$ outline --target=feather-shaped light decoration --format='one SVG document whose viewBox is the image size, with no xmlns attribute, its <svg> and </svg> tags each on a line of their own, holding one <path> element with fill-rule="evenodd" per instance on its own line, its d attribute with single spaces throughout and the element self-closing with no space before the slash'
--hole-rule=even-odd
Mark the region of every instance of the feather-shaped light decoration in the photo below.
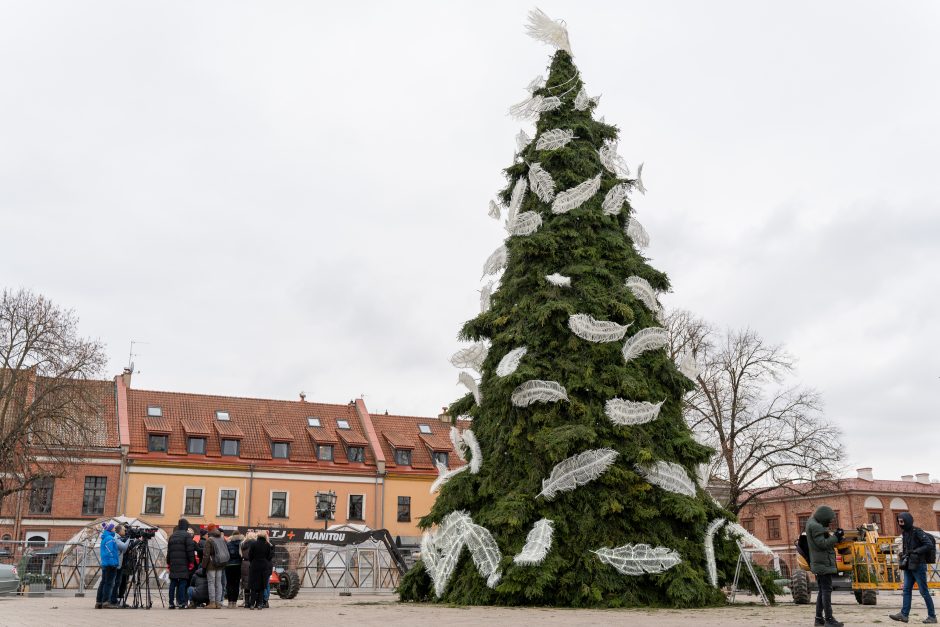
<svg viewBox="0 0 940 627">
<path fill-rule="evenodd" d="M 484 276 L 495 274 L 505 267 L 507 262 L 508 251 L 504 245 L 500 245 L 487 259 L 484 266 Z"/>
<path fill-rule="evenodd" d="M 533 94 L 537 90 L 542 88 L 545 84 L 545 80 L 542 75 L 538 75 L 526 86 L 526 90 Z"/>
<path fill-rule="evenodd" d="M 472 430 L 466 429 L 462 435 L 462 439 L 471 453 L 471 458 L 469 464 L 471 470 L 471 474 L 478 474 L 482 466 L 482 452 L 478 441 Z"/>
<path fill-rule="evenodd" d="M 534 524 L 532 530 L 528 533 L 525 544 L 521 552 L 514 557 L 513 562 L 519 565 L 538 565 L 543 561 L 551 547 L 553 532 L 553 521 L 543 518 Z"/>
<path fill-rule="evenodd" d="M 681 558 L 676 551 L 663 547 L 654 547 L 644 544 L 628 544 L 612 549 L 605 547 L 593 552 L 598 555 L 601 561 L 612 566 L 621 573 L 627 575 L 640 575 L 650 573 L 660 573 L 673 567 L 681 562 Z"/>
<path fill-rule="evenodd" d="M 512 224 L 518 211 L 521 207 L 527 187 L 527 182 L 525 177 L 520 177 L 515 184 L 511 193 L 510 201 L 507 213 L 507 227 Z"/>
<path fill-rule="evenodd" d="M 611 188 L 605 196 L 602 206 L 603 213 L 606 215 L 615 215 L 619 214 L 625 201 L 626 201 L 628 192 L 628 184 L 622 183 Z"/>
<path fill-rule="evenodd" d="M 501 215 L 501 211 L 499 206 L 494 200 L 489 200 L 488 216 L 494 219 L 499 219 Z"/>
<path fill-rule="evenodd" d="M 527 135 L 524 130 L 520 130 L 516 137 L 517 153 L 521 153 L 531 142 L 532 138 Z"/>
<path fill-rule="evenodd" d="M 555 184 L 550 174 L 540 166 L 540 163 L 536 162 L 531 164 L 529 170 L 529 185 L 533 192 L 535 192 L 542 201 L 547 203 L 553 200 L 555 193 Z"/>
<path fill-rule="evenodd" d="M 527 236 L 537 231 L 541 226 L 543 221 L 541 216 L 538 212 L 532 211 L 526 211 L 515 216 L 512 222 L 507 229 L 510 235 L 515 236 Z"/>
<path fill-rule="evenodd" d="M 542 480 L 542 490 L 538 496 L 542 496 L 547 500 L 551 500 L 560 492 L 570 491 L 595 479 L 602 475 L 611 464 L 616 460 L 618 453 L 611 448 L 589 450 L 565 459 L 553 468 L 548 479 Z"/>
<path fill-rule="evenodd" d="M 509 114 L 516 119 L 528 119 L 538 115 L 539 108 L 542 104 L 544 97 L 539 95 L 535 95 L 511 106 L 509 110 Z"/>
<path fill-rule="evenodd" d="M 480 574 L 486 577 L 488 587 L 495 588 L 501 578 L 501 573 L 499 566 L 502 555 L 497 543 L 490 532 L 485 528 L 472 522 L 466 522 L 464 529 L 464 539 L 474 562 Z"/>
<path fill-rule="evenodd" d="M 460 350 L 452 356 L 450 360 L 451 364 L 458 368 L 471 368 L 476 371 L 482 373 L 482 367 L 488 353 L 489 347 L 485 341 L 479 341 L 466 348 Z"/>
<path fill-rule="evenodd" d="M 716 518 L 707 526 L 704 543 L 707 571 L 710 583 L 714 587 L 718 587 L 717 574 L 717 569 L 714 550 L 714 537 L 719 528 L 728 521 L 724 518 Z"/>
<path fill-rule="evenodd" d="M 602 95 L 597 95 L 599 96 L 591 97 L 590 99 L 592 103 L 596 106 L 598 105 Z"/>
<path fill-rule="evenodd" d="M 485 313 L 490 307 L 491 302 L 492 290 L 494 283 L 493 281 L 489 281 L 480 289 L 480 305 L 481 313 Z"/>
<path fill-rule="evenodd" d="M 517 387 L 513 392 L 511 396 L 511 402 L 518 407 L 526 407 L 536 402 L 555 402 L 564 400 L 568 400 L 567 393 L 564 387 L 558 383 L 553 381 L 535 380 L 529 380 Z"/>
<path fill-rule="evenodd" d="M 611 321 L 599 321 L 586 314 L 574 314 L 569 317 L 568 325 L 572 332 L 579 337 L 588 341 L 599 343 L 617 341 L 623 338 L 630 325 L 621 325 Z"/>
<path fill-rule="evenodd" d="M 452 444 L 456 454 L 461 461 L 466 461 L 467 445 L 462 436 L 462 435 L 456 426 L 452 426 L 449 433 Z"/>
<path fill-rule="evenodd" d="M 685 353 L 682 357 L 678 366 L 679 371 L 690 380 L 695 381 L 699 374 L 700 370 L 697 364 L 694 354 L 690 351 Z"/>
<path fill-rule="evenodd" d="M 469 469 L 470 465 L 465 465 L 449 470 L 447 468 L 444 464 L 436 463 L 439 474 L 430 487 L 429 493 L 433 494 L 437 492 L 443 484 L 450 480 L 454 476 Z"/>
<path fill-rule="evenodd" d="M 563 104 L 560 98 L 556 96 L 550 96 L 544 98 L 538 103 L 534 107 L 536 113 L 548 112 L 558 108 Z"/>
<path fill-rule="evenodd" d="M 571 278 L 567 276 L 562 275 L 556 272 L 550 275 L 546 275 L 545 279 L 550 283 L 556 286 L 563 287 L 571 287 Z"/>
<path fill-rule="evenodd" d="M 608 140 L 598 151 L 599 158 L 602 164 L 605 168 L 616 176 L 623 178 L 629 177 L 629 168 L 624 160 L 618 153 L 618 142 L 615 140 Z"/>
<path fill-rule="evenodd" d="M 648 233 L 645 229 L 636 219 L 631 216 L 625 229 L 626 234 L 634 243 L 636 247 L 643 249 L 647 248 L 649 246 L 650 240 Z"/>
<path fill-rule="evenodd" d="M 542 133 L 538 138 L 536 145 L 536 150 L 555 150 L 563 147 L 569 143 L 574 137 L 574 131 L 569 129 L 564 129 L 556 128 Z"/>
<path fill-rule="evenodd" d="M 565 24 L 562 20 L 554 21 L 542 11 L 538 9 L 532 9 L 529 14 L 529 22 L 526 28 L 528 35 L 539 41 L 548 44 L 572 54 L 567 31 Z"/>
<path fill-rule="evenodd" d="M 573 188 L 558 193 L 552 205 L 552 213 L 557 214 L 566 213 L 580 206 L 596 194 L 600 187 L 601 181 L 601 173 L 594 177 L 583 182 Z"/>
<path fill-rule="evenodd" d="M 755 549 L 762 553 L 772 556 L 774 553 L 769 547 L 739 524 L 729 521 L 725 527 L 727 533 L 741 541 L 742 543 Z"/>
<path fill-rule="evenodd" d="M 431 533 L 426 531 L 422 535 L 422 539 L 420 544 L 421 558 L 430 577 L 434 580 L 439 567 L 439 553 L 435 548 L 433 542 L 433 537 Z"/>
<path fill-rule="evenodd" d="M 644 352 L 661 348 L 667 345 L 669 340 L 668 333 L 663 327 L 649 327 L 639 331 L 625 342 L 622 352 L 625 361 L 629 361 L 638 356 Z"/>
<path fill-rule="evenodd" d="M 638 276 L 632 276 L 625 280 L 625 285 L 635 297 L 644 303 L 650 311 L 658 315 L 662 309 L 656 299 L 656 293 L 648 281 Z"/>
<path fill-rule="evenodd" d="M 519 347 L 508 352 L 500 361 L 495 370 L 496 375 L 502 377 L 513 373 L 517 369 L 520 362 L 527 352 L 527 347 Z"/>
<path fill-rule="evenodd" d="M 692 497 L 696 497 L 696 484 L 689 476 L 685 468 L 676 463 L 663 461 L 659 461 L 651 464 L 637 466 L 638 471 L 646 478 L 648 482 L 668 491 Z"/>
<path fill-rule="evenodd" d="M 635 188 L 641 193 L 645 195 L 646 191 L 647 191 L 643 183 L 642 178 L 642 173 L 644 165 L 642 162 L 637 169 L 637 174 L 634 183 Z"/>
<path fill-rule="evenodd" d="M 471 518 L 464 512 L 456 511 L 445 516 L 436 532 L 432 534 L 427 534 L 422 541 L 422 559 L 428 567 L 428 572 L 434 584 L 436 597 L 443 596 L 446 587 L 455 569 L 461 552 L 465 543 L 465 529 Z"/>
<path fill-rule="evenodd" d="M 650 422 L 658 417 L 663 402 L 655 403 L 651 403 L 644 401 L 638 402 L 630 401 L 618 398 L 613 398 L 605 402 L 605 414 L 614 424 L 621 425 L 636 425 Z"/>
<path fill-rule="evenodd" d="M 591 99 L 588 95 L 584 87 L 582 86 L 577 95 L 574 102 L 574 106 L 576 110 L 582 111 L 586 110 L 591 103 Z"/>
<path fill-rule="evenodd" d="M 478 385 L 475 379 L 470 374 L 463 370 L 458 377 L 458 383 L 464 385 L 473 394 L 476 405 L 481 405 L 481 393 Z"/>
</svg>

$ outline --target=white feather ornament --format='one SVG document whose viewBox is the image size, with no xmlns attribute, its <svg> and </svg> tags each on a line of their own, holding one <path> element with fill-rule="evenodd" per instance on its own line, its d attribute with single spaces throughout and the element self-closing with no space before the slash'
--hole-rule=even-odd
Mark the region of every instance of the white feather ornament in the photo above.
<svg viewBox="0 0 940 627">
<path fill-rule="evenodd" d="M 507 226 L 513 223 L 516 215 L 521 207 L 527 187 L 527 183 L 525 177 L 520 177 L 515 184 L 511 193 L 510 201 L 507 214 Z"/>
<path fill-rule="evenodd" d="M 656 292 L 646 280 L 638 276 L 631 276 L 625 281 L 625 285 L 632 293 L 635 297 L 641 301 L 655 314 L 659 314 L 661 308 L 656 299 Z"/>
<path fill-rule="evenodd" d="M 725 527 L 727 533 L 733 537 L 739 539 L 742 543 L 755 549 L 762 553 L 772 556 L 774 553 L 770 548 L 739 524 L 729 521 Z"/>
<path fill-rule="evenodd" d="M 501 215 L 501 211 L 499 206 L 494 200 L 489 200 L 488 216 L 494 219 L 499 219 Z"/>
<path fill-rule="evenodd" d="M 598 151 L 599 158 L 603 166 L 609 171 L 618 177 L 625 178 L 629 175 L 629 169 L 624 159 L 618 153 L 618 142 L 615 140 L 608 140 Z"/>
<path fill-rule="evenodd" d="M 563 287 L 571 287 L 571 278 L 560 274 L 556 272 L 550 275 L 546 275 L 545 279 L 550 283 L 556 286 Z"/>
<path fill-rule="evenodd" d="M 466 461 L 467 446 L 460 432 L 456 426 L 452 426 L 449 433 L 451 442 L 458 457 L 461 461 Z"/>
<path fill-rule="evenodd" d="M 552 213 L 557 214 L 566 213 L 580 206 L 596 194 L 600 187 L 601 181 L 601 173 L 594 177 L 583 182 L 575 187 L 557 194 L 552 206 Z"/>
<path fill-rule="evenodd" d="M 605 413 L 610 420 L 615 424 L 620 425 L 636 425 L 650 422 L 658 417 L 663 402 L 655 403 L 651 403 L 644 401 L 638 402 L 630 401 L 618 398 L 613 398 L 605 402 Z"/>
<path fill-rule="evenodd" d="M 558 108 L 563 104 L 560 98 L 555 96 L 551 96 L 542 99 L 541 101 L 534 106 L 535 112 L 539 113 L 551 111 Z"/>
<path fill-rule="evenodd" d="M 629 361 L 634 358 L 647 351 L 659 349 L 667 345 L 669 340 L 668 333 L 665 328 L 657 327 L 649 327 L 639 331 L 625 342 L 622 352 L 625 361 Z"/>
<path fill-rule="evenodd" d="M 491 533 L 485 528 L 472 522 L 466 522 L 464 529 L 464 538 L 473 560 L 480 574 L 487 578 L 487 587 L 495 588 L 501 578 L 501 572 L 498 567 L 502 557 L 501 551 Z"/>
<path fill-rule="evenodd" d="M 508 252 L 505 245 L 501 245 L 487 259 L 484 266 L 484 276 L 494 274 L 506 267 Z"/>
<path fill-rule="evenodd" d="M 481 393 L 478 385 L 475 379 L 467 372 L 463 371 L 458 375 L 458 383 L 464 385 L 473 395 L 477 405 L 481 405 Z"/>
<path fill-rule="evenodd" d="M 472 430 L 466 429 L 462 435 L 462 439 L 467 446 L 471 454 L 469 465 L 472 474 L 478 474 L 482 466 L 482 461 L 483 461 L 481 449 L 478 441 Z"/>
<path fill-rule="evenodd" d="M 536 150 L 555 150 L 563 147 L 571 141 L 574 137 L 574 132 L 569 129 L 554 129 L 546 131 L 539 135 L 536 145 Z"/>
<path fill-rule="evenodd" d="M 471 368 L 476 371 L 482 373 L 482 367 L 488 353 L 489 348 L 486 342 L 479 341 L 464 349 L 460 350 L 452 356 L 450 360 L 451 364 L 458 368 Z"/>
<path fill-rule="evenodd" d="M 591 98 L 588 96 L 586 91 L 583 86 L 582 86 L 577 95 L 574 102 L 574 106 L 576 110 L 582 111 L 586 110 L 591 103 Z"/>
<path fill-rule="evenodd" d="M 645 195 L 646 191 L 647 191 L 643 183 L 642 178 L 642 173 L 644 165 L 642 162 L 637 169 L 637 174 L 634 183 L 635 188 L 641 193 Z"/>
<path fill-rule="evenodd" d="M 542 496 L 547 500 L 551 500 L 560 492 L 570 491 L 595 479 L 602 475 L 611 464 L 616 460 L 618 453 L 612 449 L 605 448 L 586 451 L 568 458 L 556 465 L 552 470 L 549 478 L 542 481 L 542 490 L 538 496 Z"/>
<path fill-rule="evenodd" d="M 526 90 L 532 93 L 537 90 L 542 88 L 545 84 L 545 80 L 542 75 L 538 75 L 526 86 Z"/>
<path fill-rule="evenodd" d="M 696 497 L 696 484 L 689 476 L 685 468 L 678 464 L 671 462 L 659 461 L 652 464 L 636 466 L 638 470 L 646 478 L 648 482 L 668 491 L 692 497 Z"/>
<path fill-rule="evenodd" d="M 509 114 L 516 119 L 528 119 L 537 116 L 539 107 L 541 106 L 544 97 L 539 95 L 535 95 L 511 106 L 509 110 Z"/>
<path fill-rule="evenodd" d="M 430 577 L 434 580 L 439 567 L 439 553 L 434 549 L 433 542 L 433 537 L 431 533 L 426 531 L 422 535 L 422 539 L 420 544 L 421 558 Z"/>
<path fill-rule="evenodd" d="M 599 321 L 586 314 L 574 314 L 569 317 L 568 325 L 572 332 L 579 337 L 588 341 L 599 343 L 617 341 L 623 338 L 630 325 L 621 325 L 611 321 Z"/>
<path fill-rule="evenodd" d="M 665 547 L 654 547 L 644 544 L 629 544 L 611 549 L 605 547 L 593 552 L 598 555 L 601 561 L 612 566 L 621 573 L 627 575 L 638 575 L 664 572 L 678 564 L 682 561 L 678 553 Z"/>
<path fill-rule="evenodd" d="M 543 561 L 551 547 L 553 532 L 553 521 L 543 518 L 536 522 L 531 531 L 527 534 L 526 542 L 521 552 L 514 557 L 513 562 L 519 565 L 538 565 Z"/>
<path fill-rule="evenodd" d="M 461 466 L 451 470 L 448 470 L 444 464 L 436 463 L 439 474 L 430 487 L 429 493 L 432 494 L 436 493 L 440 488 L 442 486 L 454 476 L 469 469 L 468 465 Z"/>
<path fill-rule="evenodd" d="M 644 249 L 648 247 L 650 242 L 650 239 L 648 234 L 644 227 L 634 218 L 630 217 L 625 230 L 626 235 L 633 241 L 636 247 Z"/>
<path fill-rule="evenodd" d="M 435 533 L 426 535 L 422 542 L 422 559 L 428 567 L 429 575 L 434 583 L 436 597 L 442 596 L 455 569 L 461 552 L 465 543 L 465 528 L 470 519 L 465 512 L 455 511 L 445 517 Z"/>
<path fill-rule="evenodd" d="M 491 281 L 486 283 L 480 291 L 480 307 L 481 313 L 485 313 L 490 308 L 492 292 L 492 288 L 495 282 Z"/>
<path fill-rule="evenodd" d="M 714 550 L 714 536 L 718 529 L 728 521 L 723 518 L 716 518 L 708 525 L 705 536 L 704 545 L 708 577 L 710 582 L 713 587 L 718 587 L 717 576 L 717 569 Z"/>
<path fill-rule="evenodd" d="M 623 205 L 627 198 L 628 190 L 628 184 L 622 183 L 611 188 L 605 196 L 602 206 L 603 213 L 606 215 L 616 215 L 620 213 Z"/>
<path fill-rule="evenodd" d="M 555 402 L 568 399 L 566 389 L 558 383 L 553 381 L 535 380 L 529 380 L 517 387 L 513 392 L 511 396 L 511 402 L 518 407 L 526 407 L 536 402 Z"/>
<path fill-rule="evenodd" d="M 517 153 L 521 153 L 531 142 L 532 138 L 527 135 L 524 130 L 520 130 L 516 137 Z"/>
<path fill-rule="evenodd" d="M 534 9 L 529 12 L 529 22 L 526 28 L 528 35 L 539 41 L 548 44 L 572 54 L 569 41 L 566 27 L 564 22 L 560 20 L 554 21 L 542 11 L 538 9 Z"/>
<path fill-rule="evenodd" d="M 699 374 L 700 370 L 696 362 L 695 356 L 691 352 L 687 352 L 682 357 L 678 366 L 679 371 L 690 380 L 695 381 Z"/>
<path fill-rule="evenodd" d="M 531 164 L 529 170 L 529 186 L 543 202 L 551 202 L 555 193 L 555 184 L 550 174 L 540 166 L 540 163 L 536 162 Z"/>
<path fill-rule="evenodd" d="M 513 236 L 527 236 L 537 231 L 542 224 L 542 216 L 537 212 L 531 211 L 527 211 L 515 216 L 513 222 L 508 227 L 509 234 Z"/>
<path fill-rule="evenodd" d="M 600 95 L 590 98 L 591 102 L 596 106 L 598 105 L 602 95 Z"/>
<path fill-rule="evenodd" d="M 508 352 L 500 361 L 495 370 L 496 375 L 502 377 L 513 373 L 518 367 L 521 360 L 527 352 L 527 347 L 519 347 Z"/>
</svg>

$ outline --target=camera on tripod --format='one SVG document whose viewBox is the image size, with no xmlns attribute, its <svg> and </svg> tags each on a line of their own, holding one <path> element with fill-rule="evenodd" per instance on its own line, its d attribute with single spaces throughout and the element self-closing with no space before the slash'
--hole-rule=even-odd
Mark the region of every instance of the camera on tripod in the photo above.
<svg viewBox="0 0 940 627">
<path fill-rule="evenodd" d="M 140 539 L 149 540 L 154 538 L 157 530 L 154 528 L 143 528 L 127 527 L 126 534 L 129 539 Z"/>
</svg>

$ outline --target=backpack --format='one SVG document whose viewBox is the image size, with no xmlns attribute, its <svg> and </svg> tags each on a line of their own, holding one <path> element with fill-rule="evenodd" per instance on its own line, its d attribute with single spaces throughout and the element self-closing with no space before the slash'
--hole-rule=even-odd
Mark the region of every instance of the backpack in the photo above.
<svg viewBox="0 0 940 627">
<path fill-rule="evenodd" d="M 212 559 L 213 566 L 220 567 L 227 566 L 229 559 L 229 552 L 228 545 L 222 537 L 211 537 L 207 540 L 213 544 Z"/>
<path fill-rule="evenodd" d="M 936 538 L 930 533 L 921 530 L 922 541 L 926 540 L 926 544 L 928 544 L 928 549 L 924 554 L 925 562 L 929 564 L 935 564 L 937 560 L 937 551 Z"/>
</svg>

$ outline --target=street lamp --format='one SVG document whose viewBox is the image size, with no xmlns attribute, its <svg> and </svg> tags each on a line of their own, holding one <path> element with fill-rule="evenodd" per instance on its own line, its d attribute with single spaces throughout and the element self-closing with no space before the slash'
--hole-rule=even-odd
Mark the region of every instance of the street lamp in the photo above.
<svg viewBox="0 0 940 627">
<path fill-rule="evenodd" d="M 316 509 L 317 517 L 324 519 L 324 529 L 328 529 L 328 524 L 330 519 L 335 512 L 335 507 L 337 496 L 335 492 L 331 490 L 326 492 L 316 492 Z"/>
</svg>

